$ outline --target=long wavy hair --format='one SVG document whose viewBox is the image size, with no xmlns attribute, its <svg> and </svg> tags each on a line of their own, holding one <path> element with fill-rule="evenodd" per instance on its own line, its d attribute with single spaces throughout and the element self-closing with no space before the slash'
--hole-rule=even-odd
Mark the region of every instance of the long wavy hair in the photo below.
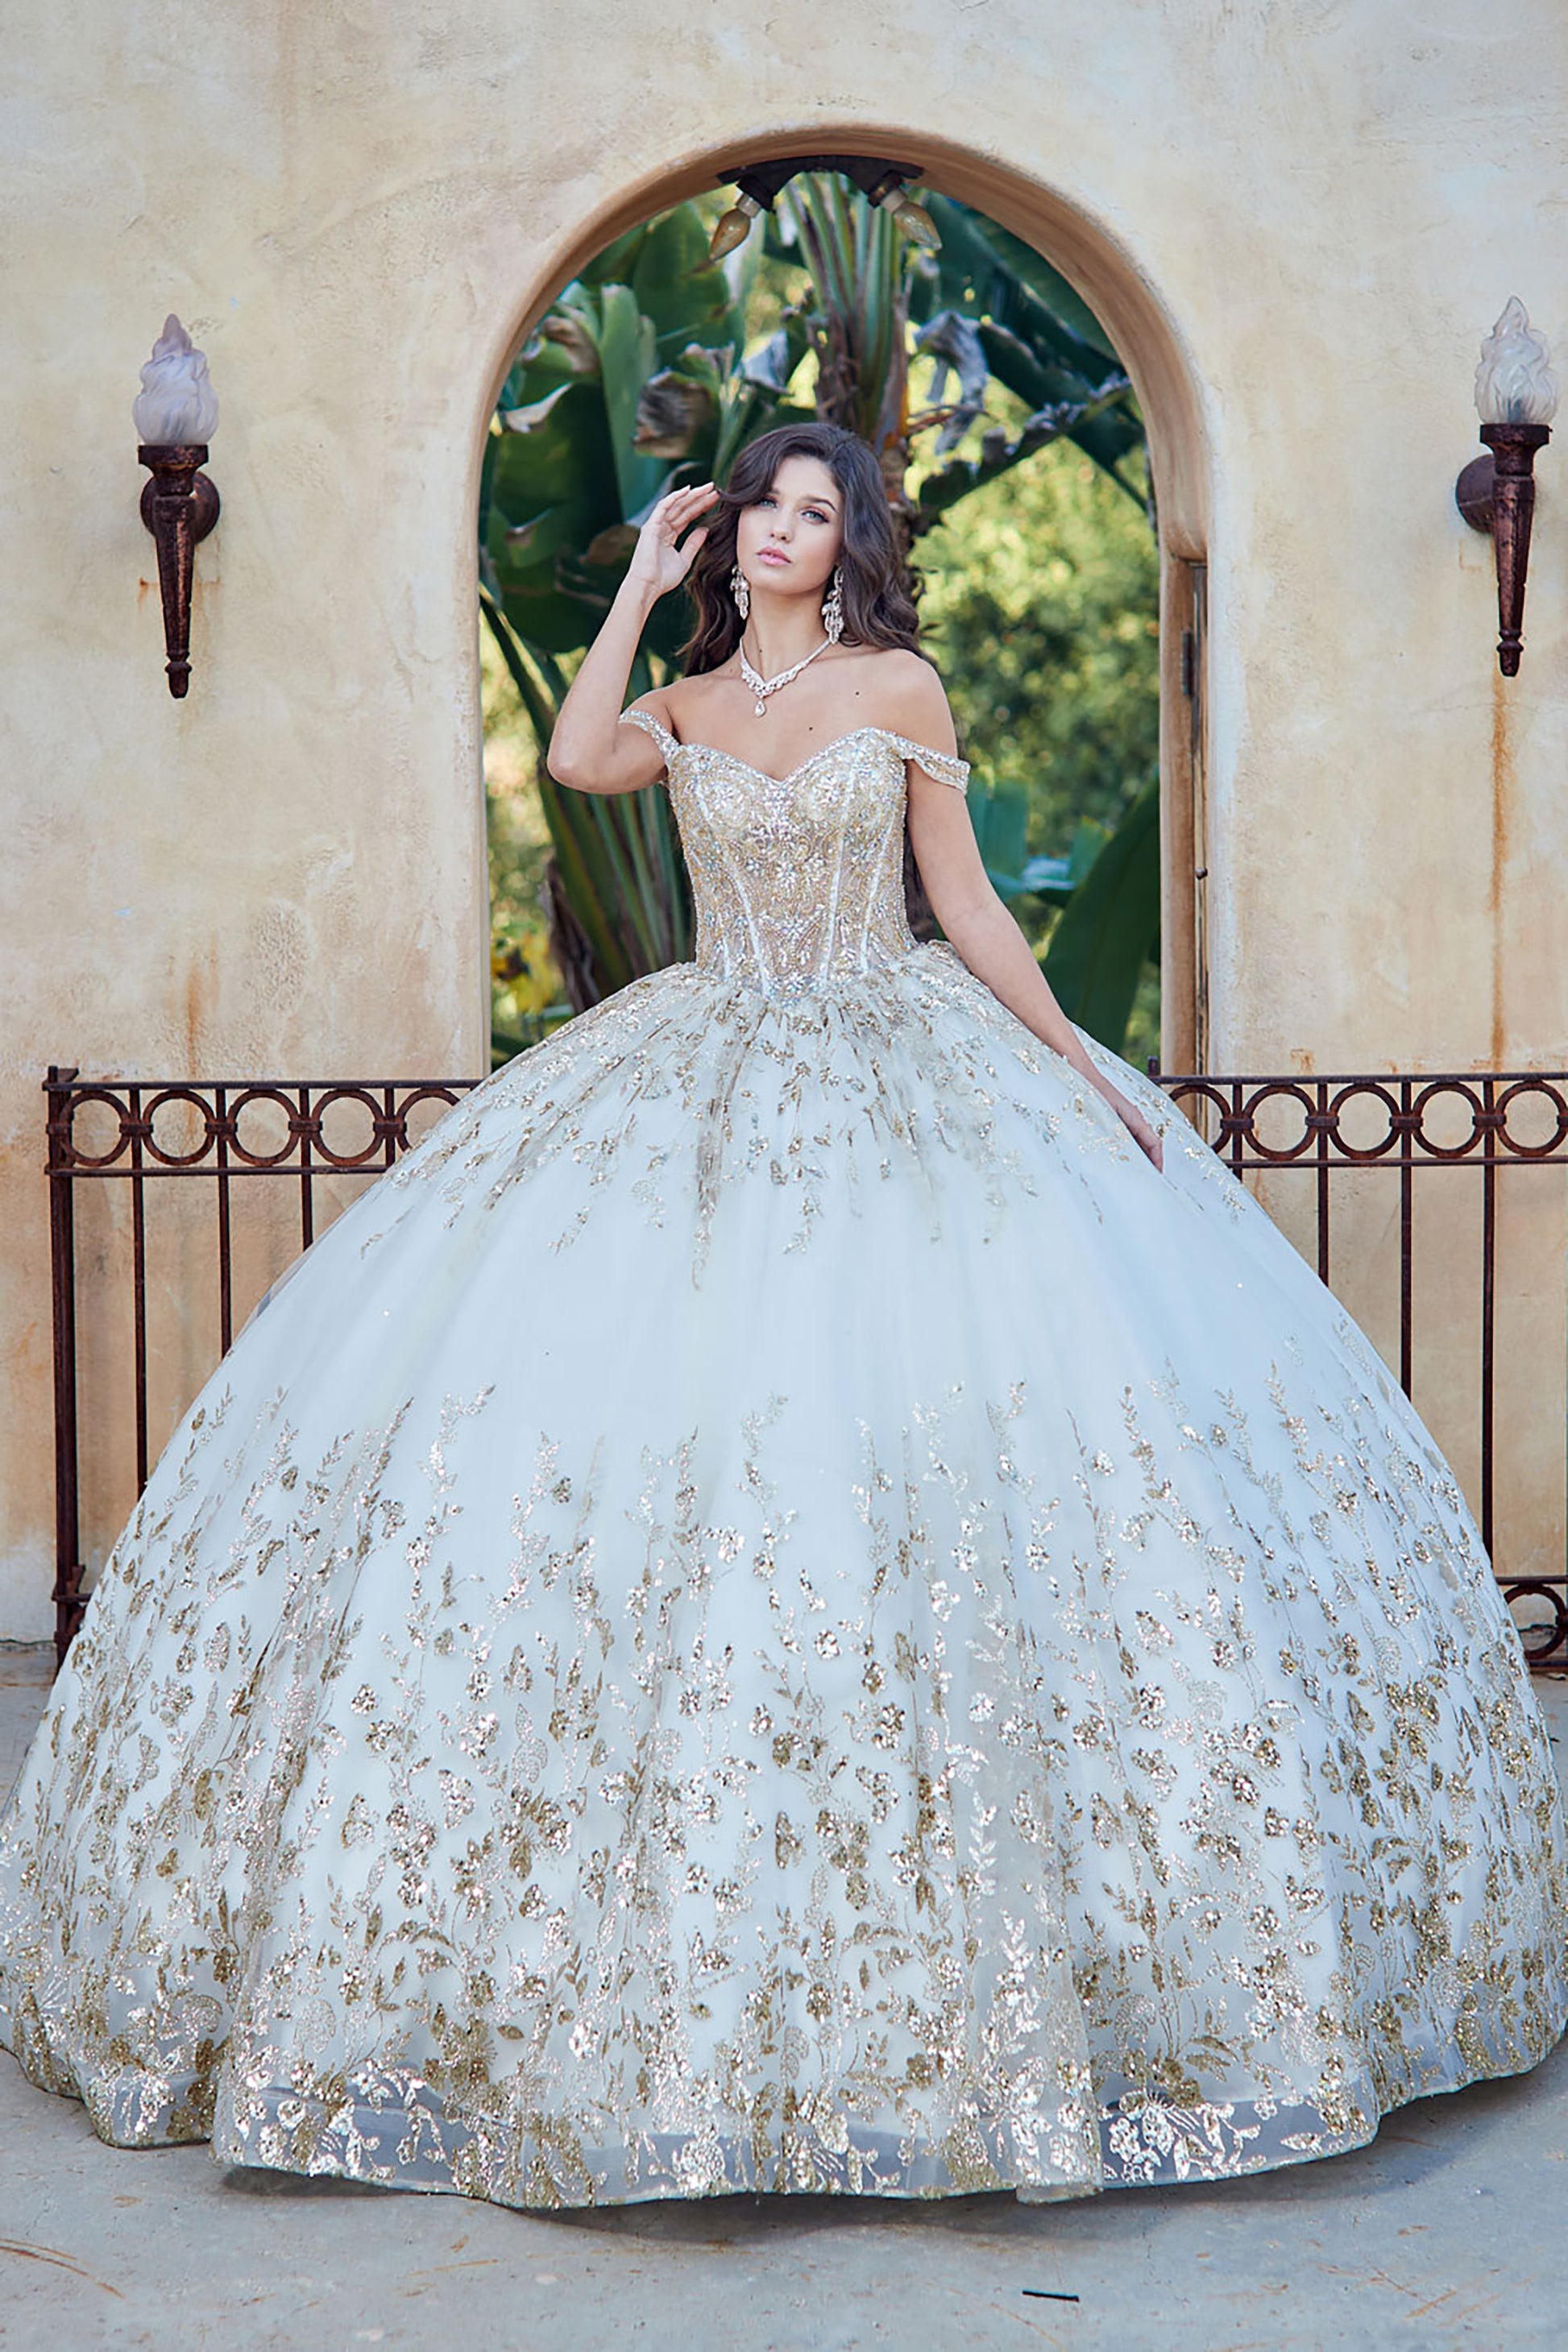
<svg viewBox="0 0 1568 2352">
<path fill-rule="evenodd" d="M 844 514 L 840 562 L 844 627 L 841 642 L 873 648 L 919 651 L 917 614 L 891 521 L 882 472 L 869 446 L 849 431 L 827 423 L 782 426 L 744 446 L 736 455 L 717 506 L 709 511 L 709 536 L 694 561 L 687 583 L 697 611 L 696 626 L 681 651 L 686 675 L 717 669 L 737 647 L 744 627 L 730 590 L 739 514 L 770 489 L 784 461 L 795 455 L 817 459 L 827 467 L 843 496 Z M 910 844 L 906 809 L 902 858 L 905 909 L 916 939 L 931 940 L 937 927 Z"/>
<path fill-rule="evenodd" d="M 783 463 L 793 456 L 817 459 L 830 471 L 843 499 L 843 538 L 839 559 L 844 621 L 842 643 L 879 649 L 918 649 L 918 620 L 890 518 L 882 474 L 870 446 L 853 433 L 829 423 L 809 423 L 779 427 L 749 443 L 738 452 L 708 521 L 709 534 L 686 582 L 697 613 L 695 628 L 680 652 L 687 675 L 713 671 L 730 656 L 740 642 L 743 625 L 730 589 L 740 514 L 770 490 Z"/>
</svg>

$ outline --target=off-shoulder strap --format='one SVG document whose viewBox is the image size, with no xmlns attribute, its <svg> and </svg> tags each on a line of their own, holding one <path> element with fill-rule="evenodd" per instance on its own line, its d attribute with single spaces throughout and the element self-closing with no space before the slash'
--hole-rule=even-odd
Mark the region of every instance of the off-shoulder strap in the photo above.
<svg viewBox="0 0 1568 2352">
<path fill-rule="evenodd" d="M 643 709 L 632 709 L 622 713 L 619 724 L 630 723 L 637 726 L 649 734 L 657 742 L 668 766 L 671 753 L 679 748 L 679 739 L 672 734 L 653 713 Z"/>
<path fill-rule="evenodd" d="M 969 763 L 954 756 L 940 752 L 899 735 L 893 735 L 891 739 L 906 758 L 921 768 L 935 780 L 965 793 L 971 771 Z"/>
</svg>

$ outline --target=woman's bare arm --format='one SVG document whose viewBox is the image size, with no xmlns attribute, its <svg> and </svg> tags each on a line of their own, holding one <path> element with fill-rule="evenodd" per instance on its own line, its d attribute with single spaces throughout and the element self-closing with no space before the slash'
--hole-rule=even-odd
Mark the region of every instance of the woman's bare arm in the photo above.
<svg viewBox="0 0 1568 2352">
<path fill-rule="evenodd" d="M 928 898 L 945 936 L 971 971 L 1047 1045 L 1064 1059 L 1103 1096 L 1156 1168 L 1163 1166 L 1161 1139 L 1148 1120 L 1095 1066 L 1073 1024 L 1064 1014 L 1015 918 L 996 894 L 984 870 L 963 796 L 915 767 L 910 779 L 908 807 L 910 844 Z M 954 749 L 955 737 L 940 681 L 930 671 L 931 685 L 918 685 L 901 732 L 938 751 Z"/>
<path fill-rule="evenodd" d="M 658 747 L 642 730 L 620 725 L 629 676 L 649 613 L 660 597 L 683 581 L 707 532 L 700 528 L 679 546 L 680 533 L 713 503 L 718 494 L 710 484 L 670 493 L 655 506 L 641 531 L 630 564 L 606 617 L 584 656 L 557 718 L 547 756 L 548 771 L 558 783 L 582 791 L 609 795 L 637 790 L 658 779 L 663 764 Z M 642 697 L 640 704 L 669 725 L 660 696 Z"/>
</svg>

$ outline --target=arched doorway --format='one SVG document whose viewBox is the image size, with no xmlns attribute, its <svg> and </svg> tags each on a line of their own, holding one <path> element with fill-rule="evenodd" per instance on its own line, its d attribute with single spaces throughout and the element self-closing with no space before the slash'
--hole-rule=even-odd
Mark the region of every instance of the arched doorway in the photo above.
<svg viewBox="0 0 1568 2352">
<path fill-rule="evenodd" d="M 533 289 L 494 350 L 474 450 L 475 489 L 491 416 L 517 345 L 563 287 L 611 242 L 659 211 L 712 189 L 748 163 L 823 151 L 907 156 L 921 166 L 921 184 L 984 213 L 1044 256 L 1101 321 L 1130 379 L 1146 425 L 1159 539 L 1161 933 L 1161 1052 L 1166 1068 L 1202 1069 L 1207 1066 L 1206 883 L 1208 832 L 1205 784 L 1208 471 L 1197 377 L 1164 306 L 1112 235 L 1059 194 L 992 159 L 901 130 L 859 126 L 829 133 L 817 125 L 807 134 L 781 135 L 674 165 L 664 176 L 645 179 L 587 220 L 554 257 L 547 283 Z"/>
</svg>

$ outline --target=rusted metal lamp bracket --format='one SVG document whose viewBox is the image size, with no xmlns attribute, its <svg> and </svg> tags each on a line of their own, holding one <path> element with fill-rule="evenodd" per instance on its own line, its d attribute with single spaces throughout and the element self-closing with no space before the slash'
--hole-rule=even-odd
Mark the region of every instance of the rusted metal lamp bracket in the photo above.
<svg viewBox="0 0 1568 2352">
<path fill-rule="evenodd" d="M 140 509 L 144 523 L 155 539 L 163 618 L 169 692 L 177 698 L 186 697 L 189 678 L 189 645 L 195 546 L 209 533 L 219 517 L 220 500 L 216 487 L 201 469 L 209 456 L 206 443 L 141 444 L 138 460 L 151 470 L 152 478 L 142 487 Z"/>
<path fill-rule="evenodd" d="M 1520 668 L 1522 620 L 1534 500 L 1533 462 L 1536 451 L 1552 437 L 1549 425 L 1524 423 L 1490 423 L 1480 425 L 1480 436 L 1492 454 L 1474 458 L 1458 476 L 1455 501 L 1468 524 L 1491 536 L 1496 558 L 1499 607 L 1498 664 L 1503 676 L 1516 676 Z"/>
</svg>

